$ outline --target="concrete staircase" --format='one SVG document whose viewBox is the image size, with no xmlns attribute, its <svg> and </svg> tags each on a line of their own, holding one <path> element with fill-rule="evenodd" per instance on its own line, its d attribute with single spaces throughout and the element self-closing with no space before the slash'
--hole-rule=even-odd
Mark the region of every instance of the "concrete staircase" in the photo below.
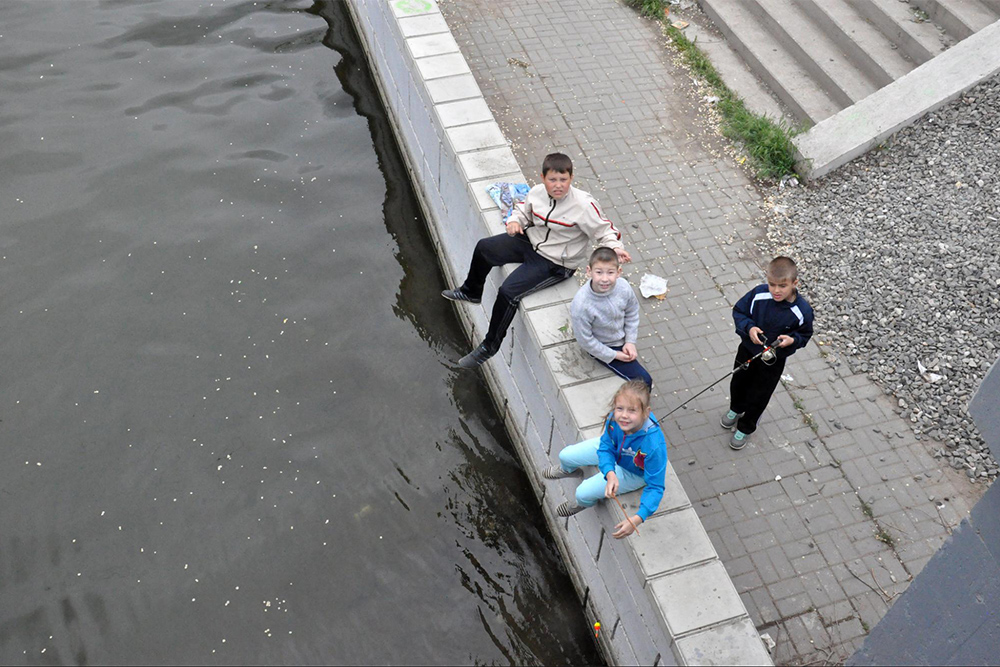
<svg viewBox="0 0 1000 667">
<path fill-rule="evenodd" d="M 1000 19 L 1000 0 L 698 0 L 701 8 L 747 65 L 786 106 L 794 122 L 810 127 L 876 92 L 976 32 Z"/>
</svg>

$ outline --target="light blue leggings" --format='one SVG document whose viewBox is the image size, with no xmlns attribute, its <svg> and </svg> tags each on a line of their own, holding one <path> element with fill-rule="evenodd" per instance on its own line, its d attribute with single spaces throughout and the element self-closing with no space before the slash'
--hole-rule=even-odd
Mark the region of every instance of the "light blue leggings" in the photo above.
<svg viewBox="0 0 1000 667">
<path fill-rule="evenodd" d="M 598 466 L 598 460 L 599 436 L 564 448 L 559 453 L 560 465 L 564 471 L 571 472 L 585 465 Z M 606 481 L 602 473 L 598 473 L 586 479 L 576 489 L 576 501 L 579 506 L 588 507 L 605 498 Z M 616 465 L 615 471 L 619 481 L 619 495 L 642 488 L 645 484 L 644 478 Z"/>
</svg>

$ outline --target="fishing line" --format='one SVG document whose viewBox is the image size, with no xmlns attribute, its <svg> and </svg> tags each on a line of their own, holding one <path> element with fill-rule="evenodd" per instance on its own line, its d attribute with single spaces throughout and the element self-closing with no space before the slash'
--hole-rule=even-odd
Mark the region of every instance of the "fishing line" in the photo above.
<svg viewBox="0 0 1000 667">
<path fill-rule="evenodd" d="M 759 358 L 764 363 L 772 366 L 776 359 L 776 355 L 774 351 L 777 342 L 777 338 L 776 340 L 766 344 L 763 350 L 734 368 L 726 374 L 703 389 L 658 419 L 662 420 L 685 406 L 696 398 L 724 380 L 739 371 L 748 369 L 751 363 Z"/>
</svg>

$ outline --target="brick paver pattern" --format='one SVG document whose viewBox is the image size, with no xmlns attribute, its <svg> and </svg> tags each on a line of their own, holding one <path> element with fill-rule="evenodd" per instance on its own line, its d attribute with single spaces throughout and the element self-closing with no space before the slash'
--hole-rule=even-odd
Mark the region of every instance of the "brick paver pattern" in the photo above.
<svg viewBox="0 0 1000 667">
<path fill-rule="evenodd" d="M 687 73 L 677 65 L 658 25 L 613 0 L 464 0 L 440 6 L 525 174 L 535 183 L 542 155 L 557 149 L 574 158 L 577 185 L 592 193 L 621 227 L 635 262 L 625 272 L 635 288 L 645 272 L 668 277 L 670 291 L 665 301 L 644 300 L 638 349 L 655 382 L 654 412 L 662 415 L 730 369 L 737 342 L 731 316 L 731 305 L 763 276 L 753 243 L 762 236 L 760 193 L 700 118 L 703 105 Z M 672 462 L 759 630 L 775 639 L 775 663 L 840 662 L 850 656 L 969 509 L 952 472 L 932 457 L 933 443 L 920 441 L 886 396 L 865 376 L 852 374 L 830 349 L 814 342 L 789 360 L 785 376 L 748 447 L 734 452 L 717 420 L 728 404 L 728 381 L 663 421 Z M 824 313 L 818 311 L 816 341 L 822 341 Z"/>
</svg>

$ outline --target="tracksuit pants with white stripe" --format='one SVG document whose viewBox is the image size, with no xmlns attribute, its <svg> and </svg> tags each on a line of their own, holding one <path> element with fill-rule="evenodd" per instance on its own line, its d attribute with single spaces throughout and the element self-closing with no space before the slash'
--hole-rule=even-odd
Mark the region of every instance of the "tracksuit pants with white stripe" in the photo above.
<svg viewBox="0 0 1000 667">
<path fill-rule="evenodd" d="M 565 280 L 574 274 L 576 270 L 561 266 L 541 256 L 533 249 L 526 235 L 520 234 L 512 236 L 505 233 L 482 239 L 478 242 L 472 257 L 469 273 L 461 289 L 467 296 L 481 299 L 487 276 L 492 268 L 510 263 L 522 263 L 504 281 L 498 291 L 498 296 L 493 308 L 488 331 L 483 342 L 491 353 L 495 353 L 503 340 L 516 312 L 520 300 L 527 295 Z"/>
</svg>

